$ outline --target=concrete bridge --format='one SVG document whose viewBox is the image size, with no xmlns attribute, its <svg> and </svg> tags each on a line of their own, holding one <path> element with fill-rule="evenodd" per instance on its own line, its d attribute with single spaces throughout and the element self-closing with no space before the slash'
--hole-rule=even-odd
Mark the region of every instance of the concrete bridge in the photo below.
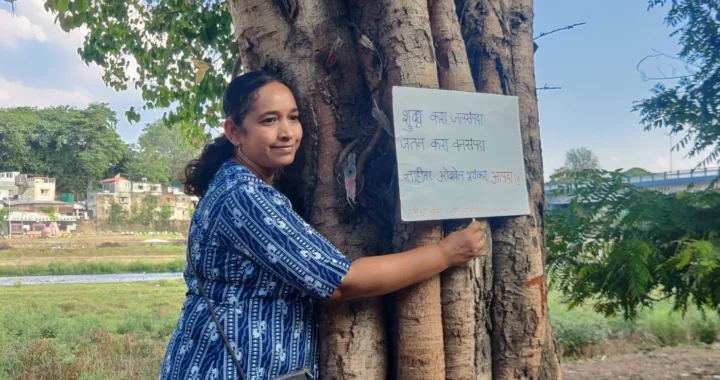
<svg viewBox="0 0 720 380">
<path fill-rule="evenodd" d="M 702 190 L 707 189 L 711 182 L 720 176 L 720 167 L 698 169 L 677 171 L 672 171 L 661 173 L 654 173 L 637 176 L 626 176 L 624 181 L 637 187 L 652 189 L 666 193 L 674 193 L 686 191 L 689 185 L 693 184 L 695 189 Z M 545 187 L 546 200 L 548 208 L 566 207 L 572 198 L 572 194 L 568 194 L 554 195 L 552 192 L 563 185 L 546 182 Z"/>
</svg>

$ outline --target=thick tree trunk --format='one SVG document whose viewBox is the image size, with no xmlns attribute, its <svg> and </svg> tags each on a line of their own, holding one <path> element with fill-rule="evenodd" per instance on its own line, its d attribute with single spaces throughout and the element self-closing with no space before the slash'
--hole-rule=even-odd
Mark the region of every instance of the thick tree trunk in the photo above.
<svg viewBox="0 0 720 380">
<path fill-rule="evenodd" d="M 379 2 L 381 11 L 379 15 L 378 42 L 380 50 L 383 54 L 386 83 L 382 99 L 385 110 L 392 110 L 392 86 L 401 86 L 431 88 L 438 88 L 437 71 L 426 0 L 385 0 Z M 436 277 L 398 292 L 396 301 L 397 379 L 435 380 L 445 378 L 445 373 L 440 288 L 440 277 Z M 402 223 L 398 216 L 394 233 L 393 244 L 397 252 L 425 245 L 437 243 L 442 237 L 441 224 L 436 222 L 410 223 Z"/>
<path fill-rule="evenodd" d="M 299 96 L 299 105 L 303 114 L 302 120 L 309 144 L 305 148 L 303 179 L 305 204 L 314 227 L 352 260 L 376 251 L 379 233 L 377 226 L 360 220 L 350 225 L 340 217 L 340 199 L 344 202 L 345 196 L 339 192 L 335 163 L 343 147 L 336 137 L 339 124 L 352 124 L 355 99 L 364 91 L 363 78 L 357 62 L 355 45 L 347 18 L 347 9 L 342 2 L 326 0 L 307 1 L 302 3 L 286 2 L 278 6 L 269 1 L 232 0 L 228 2 L 244 66 L 248 70 L 260 69 L 277 73 L 291 82 Z M 320 373 L 322 379 L 385 379 L 387 371 L 387 354 L 382 309 L 378 298 L 354 302 L 325 304 L 320 315 L 320 334 L 321 352 Z"/>
<path fill-rule="evenodd" d="M 324 0 L 294 1 L 228 0 L 245 69 L 272 71 L 291 81 L 298 94 L 306 136 L 299 164 L 291 169 L 304 210 L 318 230 L 351 259 L 381 251 L 384 237 L 380 226 L 369 221 L 365 212 L 347 212 L 338 157 L 349 152 L 371 152 L 376 148 L 386 150 L 381 128 L 369 146 L 361 146 L 367 139 L 368 115 L 358 115 L 358 102 L 367 101 L 367 92 L 392 121 L 391 87 L 395 85 L 517 95 L 520 102 L 521 124 L 532 215 L 493 221 L 492 244 L 480 260 L 477 274 L 474 265 L 458 268 L 397 293 L 392 338 L 395 371 L 389 374 L 385 322 L 378 299 L 323 305 L 320 315 L 320 374 L 322 379 L 538 379 L 560 379 L 557 350 L 547 314 L 544 262 L 543 181 L 533 63 L 532 22 L 532 0 L 453 0 L 427 0 L 351 0 L 351 18 L 343 1 Z M 403 223 L 396 220 L 392 245 L 398 251 L 438 242 L 443 232 L 440 223 Z M 363 173 L 358 173 L 359 198 L 377 183 L 362 183 Z M 457 228 L 458 223 L 446 223 L 446 229 Z"/>
<path fill-rule="evenodd" d="M 491 280 L 485 274 L 484 268 L 491 275 L 491 242 L 489 226 L 486 221 L 482 221 L 488 240 L 486 249 L 478 262 L 448 270 L 441 275 L 441 290 L 446 370 L 446 379 L 453 380 L 468 379 L 491 379 L 491 365 L 490 340 L 487 328 L 489 323 L 486 307 L 489 301 Z M 435 45 L 440 89 L 474 92 L 475 88 L 454 0 L 429 0 L 430 21 Z M 454 230 L 464 227 L 467 223 L 450 222 L 445 224 L 447 230 Z"/>
<path fill-rule="evenodd" d="M 544 242 L 543 216 L 544 198 L 542 164 L 534 73 L 532 27 L 532 0 L 481 0 L 468 3 L 469 7 L 459 15 L 465 20 L 465 33 L 478 91 L 519 96 L 522 137 L 531 212 L 529 216 L 493 220 L 493 244 L 494 296 L 491 308 L 492 322 L 493 378 L 498 379 L 530 379 L 545 378 L 559 378 L 559 362 L 547 315 L 544 257 Z"/>
</svg>

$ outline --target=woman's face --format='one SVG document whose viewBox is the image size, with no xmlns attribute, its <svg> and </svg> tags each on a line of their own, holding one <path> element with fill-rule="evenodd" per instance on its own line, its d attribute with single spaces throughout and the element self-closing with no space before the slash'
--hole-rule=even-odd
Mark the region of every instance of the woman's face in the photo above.
<svg viewBox="0 0 720 380">
<path fill-rule="evenodd" d="M 298 108 L 292 92 L 284 85 L 278 82 L 274 82 L 261 87 L 256 93 L 252 108 L 243 121 L 243 128 L 238 128 L 230 125 L 234 132 L 233 142 L 240 147 L 239 157 L 248 164 L 254 166 L 263 171 L 275 171 L 292 163 L 303 136 L 302 127 L 299 120 Z M 226 123 L 226 135 L 228 131 L 228 123 Z"/>
</svg>

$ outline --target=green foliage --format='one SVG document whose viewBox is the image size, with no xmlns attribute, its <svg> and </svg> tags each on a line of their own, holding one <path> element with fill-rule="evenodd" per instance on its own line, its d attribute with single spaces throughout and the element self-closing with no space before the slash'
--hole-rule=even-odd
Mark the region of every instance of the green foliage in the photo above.
<svg viewBox="0 0 720 380">
<path fill-rule="evenodd" d="M 184 296 L 185 285 L 181 280 L 116 284 L 69 284 L 9 287 L 0 292 L 0 350 L 0 378 L 67 379 L 146 379 L 157 377 L 168 340 L 174 330 Z"/>
<path fill-rule="evenodd" d="M 61 192 L 80 193 L 85 192 L 90 181 L 102 179 L 108 170 L 119 162 L 126 147 L 116 131 L 117 120 L 114 112 L 105 104 L 94 103 L 84 109 L 80 109 L 63 106 L 40 109 L 27 107 L 0 109 L 0 170 L 44 174 L 57 178 L 57 190 Z"/>
<path fill-rule="evenodd" d="M 621 173 L 625 176 L 630 177 L 639 176 L 643 176 L 653 174 L 645 169 L 634 167 L 623 172 Z"/>
<path fill-rule="evenodd" d="M 551 284 L 563 292 L 571 301 L 570 306 L 579 305 L 586 301 L 596 299 L 595 310 L 606 315 L 614 315 L 621 312 L 628 318 L 634 318 L 640 308 L 652 306 L 659 298 L 673 297 L 675 309 L 687 310 L 688 304 L 693 303 L 699 308 L 708 307 L 720 310 L 720 217 L 720 193 L 713 191 L 696 191 L 668 194 L 637 188 L 623 182 L 624 176 L 618 172 L 590 170 L 563 175 L 570 182 L 558 192 L 574 191 L 574 196 L 567 208 L 550 210 L 547 215 L 548 231 L 547 237 L 548 251 L 547 263 L 551 274 Z"/>
<path fill-rule="evenodd" d="M 48 215 L 51 221 L 56 221 L 57 219 L 57 217 L 56 212 L 54 207 L 48 206 L 50 207 L 43 207 L 39 209 L 44 213 Z"/>
<path fill-rule="evenodd" d="M 170 221 L 174 211 L 172 207 L 168 204 L 164 204 L 160 206 L 160 210 L 158 214 L 158 218 L 160 222 L 163 227 L 167 227 L 170 225 Z"/>
<path fill-rule="evenodd" d="M 583 147 L 571 149 L 566 153 L 564 166 L 557 170 L 559 171 L 557 172 L 572 171 L 570 172 L 588 169 L 599 169 L 600 167 L 598 158 L 590 149 Z"/>
<path fill-rule="evenodd" d="M 674 149 L 678 150 L 689 146 L 689 156 L 694 157 L 709 151 L 701 163 L 705 165 L 720 161 L 720 122 L 718 110 L 720 103 L 720 52 L 717 45 L 720 34 L 720 2 L 716 0 L 705 1 L 683 0 L 648 0 L 649 7 L 664 6 L 669 3 L 669 11 L 664 24 L 674 29 L 672 36 L 678 36 L 682 48 L 677 57 L 669 57 L 685 65 L 685 74 L 668 78 L 664 77 L 658 80 L 669 80 L 672 85 L 658 84 L 653 88 L 651 97 L 636 103 L 634 110 L 639 112 L 646 129 L 659 128 L 670 128 L 671 133 L 680 135 L 681 139 Z"/>
<path fill-rule="evenodd" d="M 5 228 L 5 226 L 6 228 L 8 223 L 7 220 L 9 215 L 10 209 L 8 208 L 0 208 L 0 230 Z"/>
<path fill-rule="evenodd" d="M 703 343 L 708 344 L 714 343 L 716 335 L 720 330 L 720 315 L 705 314 L 694 306 L 689 306 L 685 315 L 673 310 L 674 303 L 668 299 L 654 303 L 653 307 L 639 312 L 635 320 L 627 320 L 615 317 L 605 317 L 593 311 L 594 301 L 569 309 L 560 295 L 551 290 L 548 294 L 548 306 L 550 310 L 550 316 L 558 342 L 563 348 L 564 357 L 573 357 L 584 356 L 584 350 L 595 345 L 602 346 L 607 339 L 621 340 L 626 345 L 638 345 L 635 349 L 640 349 Z M 589 352 L 603 353 L 602 347 Z M 633 347 L 627 347 L 626 353 L 632 351 Z M 612 344 L 610 350 L 617 349 Z M 616 352 L 606 352 L 611 355 Z"/>
<path fill-rule="evenodd" d="M 135 211 L 133 217 L 133 222 L 139 225 L 148 226 L 154 227 L 154 221 L 158 219 L 157 210 L 159 206 L 159 201 L 158 197 L 150 194 L 146 194 L 143 198 L 141 207 Z"/>
<path fill-rule="evenodd" d="M 188 162 L 198 153 L 198 149 L 190 144 L 183 137 L 178 127 L 167 127 L 160 121 L 156 121 L 147 125 L 140 136 L 137 143 L 130 151 L 130 157 L 125 164 L 123 172 L 132 180 L 139 180 L 146 177 L 148 181 L 168 185 L 174 181 L 177 182 L 182 180 L 184 176 L 184 169 Z"/>
<path fill-rule="evenodd" d="M 207 128 L 218 126 L 221 119 L 221 97 L 239 53 L 232 30 L 232 22 L 225 1 L 182 1 L 164 0 L 149 2 L 138 0 L 115 0 L 92 2 L 85 0 L 46 0 L 45 7 L 55 13 L 62 29 L 67 31 L 83 26 L 90 30 L 79 53 L 86 63 L 94 62 L 105 69 L 103 80 L 117 91 L 126 90 L 130 84 L 141 91 L 144 101 L 143 109 L 164 108 L 177 105 L 176 110 L 165 114 L 163 119 L 170 125 L 179 124 L 188 140 L 210 138 L 205 132 Z M 196 81 L 196 67 L 193 60 L 199 60 L 210 67 L 200 81 Z M 134 106 L 125 113 L 128 120 L 137 122 L 141 119 Z M 128 70 L 136 64 L 138 70 Z"/>
<path fill-rule="evenodd" d="M 106 262 L 94 262 L 64 263 L 60 261 L 47 265 L 12 266 L 8 265 L 0 266 L 0 276 L 37 276 L 60 275 L 80 275 L 103 274 L 140 273 L 157 273 L 180 272 L 184 270 L 185 264 L 185 259 L 178 259 L 170 262 L 151 262 L 135 261 L 128 263 Z"/>
<path fill-rule="evenodd" d="M 113 226 L 121 225 L 127 221 L 127 215 L 124 209 L 120 204 L 113 202 L 111 205 L 110 212 L 108 218 L 108 223 Z"/>
</svg>

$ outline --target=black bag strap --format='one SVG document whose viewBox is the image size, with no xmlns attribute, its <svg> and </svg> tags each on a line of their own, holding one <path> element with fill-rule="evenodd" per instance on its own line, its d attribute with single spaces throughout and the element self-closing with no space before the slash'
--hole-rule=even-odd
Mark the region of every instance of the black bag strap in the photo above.
<svg viewBox="0 0 720 380">
<path fill-rule="evenodd" d="M 201 294 L 204 299 L 220 334 L 225 346 L 230 354 L 235 365 L 242 380 L 247 380 L 246 376 L 236 355 L 229 342 L 217 316 L 211 303 L 211 302 L 206 293 L 203 285 L 196 271 L 194 264 L 190 255 L 190 249 L 189 238 L 186 250 L 186 259 L 196 281 Z"/>
</svg>

